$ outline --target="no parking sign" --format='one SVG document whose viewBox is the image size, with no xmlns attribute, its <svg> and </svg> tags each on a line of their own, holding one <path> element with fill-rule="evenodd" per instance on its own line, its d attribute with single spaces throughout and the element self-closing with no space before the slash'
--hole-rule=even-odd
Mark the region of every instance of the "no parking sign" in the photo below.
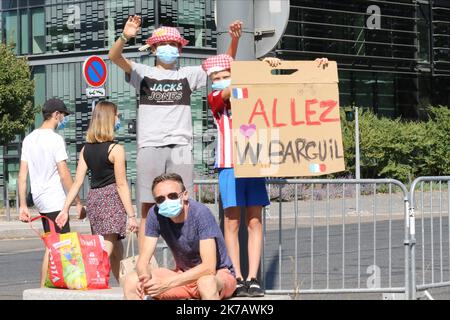
<svg viewBox="0 0 450 320">
<path fill-rule="evenodd" d="M 90 87 L 86 89 L 86 93 L 88 97 L 105 97 L 105 92 L 104 88 L 99 88 L 106 82 L 107 76 L 107 69 L 106 64 L 102 58 L 98 56 L 89 56 L 85 61 L 82 69 L 85 80 Z"/>
</svg>

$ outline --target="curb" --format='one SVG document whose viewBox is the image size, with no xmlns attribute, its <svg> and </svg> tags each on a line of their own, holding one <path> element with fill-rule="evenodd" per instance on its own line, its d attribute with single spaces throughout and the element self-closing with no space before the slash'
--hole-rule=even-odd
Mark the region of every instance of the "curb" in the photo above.
<svg viewBox="0 0 450 320">
<path fill-rule="evenodd" d="M 23 291 L 23 300 L 124 300 L 123 289 L 120 287 L 112 287 L 111 289 L 95 290 L 74 290 L 62 289 L 44 288 L 28 289 Z M 289 295 L 265 295 L 264 297 L 252 298 L 243 297 L 239 298 L 234 297 L 226 300 L 250 300 L 254 301 L 269 300 L 292 300 Z"/>
</svg>

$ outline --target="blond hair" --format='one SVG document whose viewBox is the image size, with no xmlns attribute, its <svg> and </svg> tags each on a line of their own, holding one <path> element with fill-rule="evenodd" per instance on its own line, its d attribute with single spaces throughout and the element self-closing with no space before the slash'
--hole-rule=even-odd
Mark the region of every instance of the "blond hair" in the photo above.
<svg viewBox="0 0 450 320">
<path fill-rule="evenodd" d="M 117 107 L 114 103 L 107 101 L 100 101 L 95 107 L 92 113 L 90 124 L 86 134 L 86 141 L 89 143 L 98 143 L 110 141 L 114 140 L 114 133 L 115 117 L 117 113 Z"/>
</svg>

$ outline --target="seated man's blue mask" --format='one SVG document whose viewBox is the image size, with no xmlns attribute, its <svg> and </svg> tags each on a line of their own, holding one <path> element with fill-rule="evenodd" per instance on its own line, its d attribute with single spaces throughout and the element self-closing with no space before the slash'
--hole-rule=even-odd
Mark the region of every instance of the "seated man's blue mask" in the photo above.
<svg viewBox="0 0 450 320">
<path fill-rule="evenodd" d="M 158 212 L 159 214 L 168 218 L 174 218 L 178 216 L 181 212 L 182 208 L 181 199 L 177 199 L 173 200 L 169 199 L 166 199 L 163 203 L 159 204 L 157 204 L 158 208 Z"/>
</svg>

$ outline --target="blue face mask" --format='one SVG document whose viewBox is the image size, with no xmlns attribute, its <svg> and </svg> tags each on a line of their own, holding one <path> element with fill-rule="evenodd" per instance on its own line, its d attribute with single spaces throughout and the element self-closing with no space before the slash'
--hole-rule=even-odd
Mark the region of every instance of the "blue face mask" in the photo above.
<svg viewBox="0 0 450 320">
<path fill-rule="evenodd" d="M 166 199 L 163 203 L 159 204 L 157 204 L 158 208 L 158 212 L 159 214 L 168 218 L 174 218 L 178 216 L 181 212 L 182 208 L 181 199 L 177 199 L 173 200 L 169 199 Z"/>
<path fill-rule="evenodd" d="M 61 130 L 65 128 L 65 126 L 66 128 L 69 121 L 68 116 L 64 116 L 63 120 L 62 121 L 58 123 L 57 130 Z"/>
<path fill-rule="evenodd" d="M 212 85 L 212 89 L 215 90 L 222 90 L 230 86 L 231 84 L 231 79 L 223 79 L 225 80 L 220 80 L 213 83 Z"/>
<path fill-rule="evenodd" d="M 114 131 L 116 132 L 120 129 L 121 125 L 120 119 L 117 119 L 116 123 L 115 121 Z"/>
<path fill-rule="evenodd" d="M 170 45 L 162 45 L 158 46 L 156 51 L 156 55 L 160 61 L 166 64 L 171 64 L 175 62 L 179 56 L 179 52 L 178 48 Z"/>
</svg>

